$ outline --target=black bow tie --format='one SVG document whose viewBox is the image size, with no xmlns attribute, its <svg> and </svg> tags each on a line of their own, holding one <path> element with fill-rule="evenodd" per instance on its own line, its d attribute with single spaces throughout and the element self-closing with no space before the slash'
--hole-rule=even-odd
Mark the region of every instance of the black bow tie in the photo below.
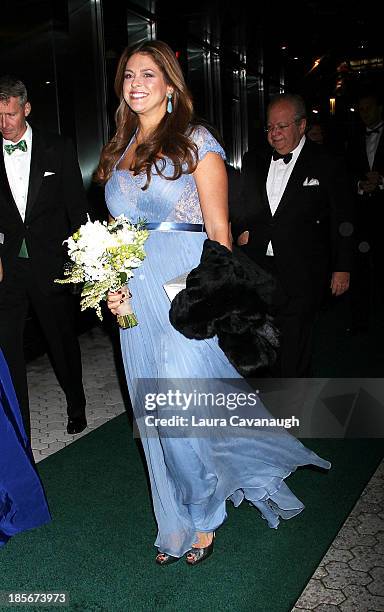
<svg viewBox="0 0 384 612">
<path fill-rule="evenodd" d="M 384 124 L 382 122 L 380 125 L 373 129 L 366 128 L 366 135 L 368 136 L 372 134 L 376 134 L 380 132 Z"/>
<path fill-rule="evenodd" d="M 274 161 L 281 159 L 283 160 L 285 164 L 287 164 L 291 161 L 292 157 L 292 153 L 284 154 L 286 155 L 280 154 L 276 151 L 273 151 L 273 155 L 272 156 Z"/>
</svg>

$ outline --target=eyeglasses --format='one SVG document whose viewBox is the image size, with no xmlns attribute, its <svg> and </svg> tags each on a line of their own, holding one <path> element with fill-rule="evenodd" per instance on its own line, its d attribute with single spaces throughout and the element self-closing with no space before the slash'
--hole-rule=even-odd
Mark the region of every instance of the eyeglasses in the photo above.
<svg viewBox="0 0 384 612">
<path fill-rule="evenodd" d="M 289 127 L 291 125 L 298 122 L 295 120 L 293 121 L 285 124 L 279 123 L 273 126 L 271 125 L 266 127 L 265 130 L 266 133 L 272 133 L 274 130 L 283 131 Z"/>
</svg>

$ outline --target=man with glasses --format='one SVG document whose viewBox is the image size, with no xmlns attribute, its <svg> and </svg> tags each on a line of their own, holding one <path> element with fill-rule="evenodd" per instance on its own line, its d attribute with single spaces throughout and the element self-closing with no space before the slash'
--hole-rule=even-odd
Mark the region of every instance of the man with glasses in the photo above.
<svg viewBox="0 0 384 612">
<path fill-rule="evenodd" d="M 330 156 L 323 147 L 319 147 L 305 137 L 306 123 L 306 111 L 303 99 L 299 95 L 281 94 L 272 99 L 268 107 L 266 133 L 272 152 L 266 160 L 250 152 L 243 157 L 241 209 L 232 212 L 232 228 L 235 241 L 257 263 L 274 274 L 282 287 L 274 309 L 276 325 L 281 329 L 280 360 L 275 374 L 284 377 L 306 377 L 310 375 L 313 324 L 327 285 L 331 287 L 332 295 L 339 296 L 348 289 L 352 255 L 352 239 L 353 227 L 351 221 L 352 200 L 346 172 L 340 160 Z"/>
</svg>

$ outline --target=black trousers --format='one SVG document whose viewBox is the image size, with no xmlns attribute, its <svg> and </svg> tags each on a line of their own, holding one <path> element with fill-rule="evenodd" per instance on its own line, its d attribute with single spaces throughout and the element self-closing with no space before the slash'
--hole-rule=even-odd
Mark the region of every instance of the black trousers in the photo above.
<svg viewBox="0 0 384 612">
<path fill-rule="evenodd" d="M 362 219 L 356 223 L 356 245 L 353 271 L 352 269 L 349 297 L 351 308 L 351 326 L 356 327 L 367 327 L 372 323 L 372 330 L 375 330 L 377 322 L 381 320 L 384 307 L 384 274 L 383 270 L 384 254 L 384 243 L 382 233 L 384 222 L 384 197 L 380 201 L 381 209 L 380 214 Z"/>
<path fill-rule="evenodd" d="M 55 373 L 66 397 L 68 417 L 85 417 L 85 406 L 86 402 L 82 380 L 82 369 L 80 349 L 75 327 L 74 312 L 74 300 L 65 287 L 55 287 L 52 293 L 44 295 L 32 275 L 30 260 L 19 258 L 10 278 L 5 277 L 0 286 L 0 344 L 8 364 L 28 435 L 30 434 L 30 419 L 26 368 L 23 345 L 24 328 L 30 305 L 37 316 L 47 343 L 49 353 Z"/>
<path fill-rule="evenodd" d="M 289 297 L 286 303 L 282 306 L 278 308 L 275 321 L 276 326 L 281 330 L 281 343 L 279 355 L 276 367 L 276 374 L 284 378 L 305 378 L 311 376 L 312 372 L 311 367 L 313 348 L 313 330 L 316 317 L 316 311 L 311 303 L 301 296 Z"/>
<path fill-rule="evenodd" d="M 313 349 L 313 330 L 319 306 L 321 291 L 320 287 L 317 296 L 312 291 L 307 295 L 288 296 L 283 294 L 282 285 L 279 289 L 278 300 L 272 306 L 271 312 L 274 317 L 274 321 L 281 333 L 279 354 L 277 362 L 273 369 L 272 374 L 277 377 L 288 378 L 305 378 L 311 376 L 311 365 Z M 276 267 L 274 257 L 265 256 L 260 265 L 280 281 Z"/>
</svg>

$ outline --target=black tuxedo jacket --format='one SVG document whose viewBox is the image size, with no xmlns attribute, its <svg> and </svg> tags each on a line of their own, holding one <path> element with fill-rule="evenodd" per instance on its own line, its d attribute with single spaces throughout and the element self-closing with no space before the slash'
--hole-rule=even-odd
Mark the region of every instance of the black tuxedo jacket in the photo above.
<svg viewBox="0 0 384 612">
<path fill-rule="evenodd" d="M 38 285 L 45 293 L 57 290 L 62 286 L 53 283 L 54 278 L 63 277 L 63 267 L 66 256 L 66 249 L 62 242 L 81 225 L 86 221 L 87 203 L 81 175 L 74 149 L 70 141 L 62 136 L 45 133 L 33 128 L 29 185 L 25 221 L 22 220 L 11 192 L 6 173 L 3 154 L 2 140 L 0 136 L 1 153 L 0 158 L 0 231 L 4 236 L 3 243 L 0 247 L 0 254 L 3 263 L 4 275 L 2 289 L 6 288 L 8 282 L 12 282 L 12 271 L 17 259 L 23 239 L 25 239 L 31 265 L 31 271 Z"/>
<path fill-rule="evenodd" d="M 240 201 L 230 212 L 234 239 L 245 230 L 250 232 L 248 244 L 242 247 L 249 256 L 259 263 L 264 259 L 270 239 L 273 247 L 275 264 L 280 282 L 288 295 L 307 295 L 311 297 L 319 294 L 332 271 L 351 271 L 353 247 L 351 232 L 352 226 L 352 195 L 346 170 L 341 160 L 332 156 L 321 146 L 306 140 L 294 167 L 276 212 L 272 217 L 267 195 L 266 182 L 271 157 L 262 158 L 256 154 L 248 153 L 244 156 L 242 171 L 242 185 Z M 310 181 L 313 185 L 304 185 Z"/>
<path fill-rule="evenodd" d="M 363 130 L 355 136 L 349 144 L 348 149 L 348 161 L 355 183 L 355 190 L 357 190 L 357 181 L 366 179 L 366 173 L 370 171 L 369 163 L 366 152 L 366 135 L 365 130 Z M 372 170 L 378 172 L 384 177 L 384 130 L 382 130 L 375 155 Z"/>
<path fill-rule="evenodd" d="M 366 173 L 370 171 L 369 163 L 366 152 L 366 140 L 365 129 L 363 131 L 356 135 L 348 145 L 347 152 L 348 163 L 351 175 L 351 182 L 355 197 L 358 240 L 374 241 L 377 246 L 382 245 L 382 229 L 384 221 L 384 189 L 377 188 L 375 191 L 369 194 L 358 194 L 358 182 L 361 180 L 366 180 Z M 372 170 L 377 172 L 384 177 L 384 131 L 382 131 L 378 144 L 374 159 Z"/>
</svg>

